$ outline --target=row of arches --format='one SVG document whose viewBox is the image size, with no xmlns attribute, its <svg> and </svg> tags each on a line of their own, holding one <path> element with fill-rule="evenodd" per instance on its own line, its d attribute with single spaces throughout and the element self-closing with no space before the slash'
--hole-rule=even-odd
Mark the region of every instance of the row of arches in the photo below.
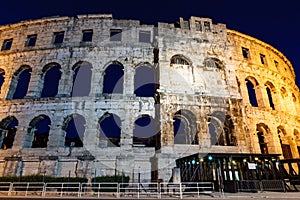
<svg viewBox="0 0 300 200">
<path fill-rule="evenodd" d="M 263 154 L 278 153 L 275 149 L 276 146 L 280 146 L 282 151 L 282 156 L 286 159 L 290 159 L 294 157 L 292 151 L 293 153 L 293 149 L 295 149 L 299 152 L 296 153 L 299 155 L 300 146 L 296 141 L 300 136 L 299 132 L 295 129 L 293 134 L 292 135 L 288 135 L 284 127 L 280 125 L 280 126 L 277 127 L 277 133 L 274 135 L 270 129 L 269 126 L 263 123 L 260 123 L 256 125 L 257 137 L 261 153 Z M 276 142 L 279 141 L 279 143 Z"/>
<path fill-rule="evenodd" d="M 237 145 L 233 122 L 230 116 L 222 112 L 215 112 L 208 116 L 208 134 L 210 138 L 210 145 L 229 146 L 233 146 Z M 199 144 L 199 140 L 198 135 L 199 130 L 197 122 L 196 117 L 191 111 L 182 109 L 178 111 L 174 114 L 173 121 L 174 140 L 174 144 Z"/>
<path fill-rule="evenodd" d="M 38 98 L 49 97 L 55 97 L 59 91 L 59 85 L 66 83 L 61 83 L 62 73 L 63 71 L 61 67 L 58 63 L 50 63 L 43 67 L 41 75 L 37 86 L 38 94 L 36 95 Z M 91 91 L 92 83 L 92 72 L 93 68 L 91 63 L 80 61 L 73 66 L 71 71 L 72 81 L 72 89 L 70 95 L 71 97 L 89 96 Z M 146 64 L 137 67 L 135 70 L 134 81 L 134 95 L 142 97 L 153 97 L 156 89 L 156 84 L 155 71 L 150 64 Z M 122 94 L 124 86 L 124 67 L 120 62 L 114 61 L 106 67 L 103 77 L 103 86 L 102 93 L 112 94 L 113 93 Z M 10 88 L 8 92 L 7 99 L 23 99 L 27 94 L 32 72 L 32 68 L 27 65 L 23 65 L 14 73 L 11 81 Z M 5 80 L 5 71 L 0 68 L 0 90 Z"/>
<path fill-rule="evenodd" d="M 49 134 L 51 125 L 51 121 L 49 117 L 45 115 L 40 115 L 31 120 L 28 127 L 26 136 L 25 137 L 23 147 L 28 148 L 46 148 L 49 138 Z M 133 145 L 142 145 L 148 147 L 155 147 L 156 143 L 155 143 L 158 127 L 155 120 L 148 115 L 142 115 L 134 122 L 133 139 Z M 83 140 L 86 129 L 86 120 L 82 115 L 74 114 L 65 118 L 62 128 L 65 139 L 64 146 L 69 147 L 83 147 Z M 120 146 L 121 130 L 121 120 L 116 114 L 106 113 L 98 120 L 98 132 L 99 140 L 104 140 L 107 142 L 107 146 Z M 0 142 L 2 150 L 12 148 L 15 137 L 17 133 L 18 120 L 13 116 L 8 116 L 0 122 L 0 129 L 1 133 Z"/>
<path fill-rule="evenodd" d="M 181 54 L 177 54 L 173 56 L 172 55 L 170 62 L 170 64 L 171 66 L 176 65 L 185 65 L 190 66 L 192 65 L 192 61 L 188 58 L 185 56 Z M 224 68 L 224 64 L 218 59 L 213 57 L 209 57 L 209 58 L 204 59 L 203 65 L 207 68 L 216 69 L 222 69 Z"/>
<path fill-rule="evenodd" d="M 199 144 L 198 132 L 199 130 L 197 123 L 196 117 L 191 111 L 182 109 L 174 113 L 173 124 L 174 144 Z M 230 116 L 218 113 L 214 113 L 208 117 L 209 131 L 212 145 L 225 145 L 229 146 L 236 145 L 234 129 L 233 123 Z M 159 125 L 155 119 L 148 115 L 142 115 L 135 120 L 134 124 L 132 140 L 134 146 L 156 147 L 158 141 L 159 131 Z M 23 147 L 28 148 L 43 148 L 47 147 L 51 125 L 51 121 L 49 117 L 45 115 L 40 115 L 32 119 L 29 124 L 24 142 Z M 98 131 L 99 141 L 106 142 L 106 146 L 114 147 L 115 146 L 119 147 L 122 130 L 121 119 L 116 114 L 106 113 L 98 120 Z M 82 147 L 86 126 L 86 120 L 82 115 L 74 114 L 65 118 L 63 123 L 62 130 L 65 139 L 64 146 L 69 147 Z M 8 149 L 12 147 L 17 131 L 18 121 L 14 116 L 10 116 L 0 121 L 1 136 L 0 140 L 2 149 Z"/>
<path fill-rule="evenodd" d="M 276 94 L 279 92 L 275 88 L 274 84 L 269 81 L 268 81 L 262 86 L 259 84 L 257 80 L 253 77 L 250 76 L 245 79 L 248 95 L 249 101 L 252 107 L 264 107 L 263 94 L 264 93 L 265 93 L 268 101 L 267 100 L 268 105 L 267 106 L 274 110 L 278 108 L 280 104 L 280 102 Z M 289 95 L 284 87 L 281 87 L 280 92 L 283 99 L 287 97 Z M 297 99 L 294 93 L 292 93 L 292 99 L 294 103 L 298 100 Z M 265 88 L 265 92 L 263 89 L 261 88 Z"/>
<path fill-rule="evenodd" d="M 53 62 L 44 66 L 38 81 L 38 91 L 36 95 L 37 98 L 50 97 L 55 97 L 59 92 L 59 87 L 63 71 L 60 64 Z M 72 89 L 70 95 L 74 97 L 79 96 L 89 96 L 92 85 L 91 83 L 93 78 L 92 75 L 93 67 L 91 63 L 84 61 L 79 61 L 71 68 L 72 80 Z M 155 71 L 151 65 L 146 63 L 146 64 L 140 66 L 135 69 L 134 84 L 134 95 L 142 97 L 153 97 L 157 86 L 157 79 Z M 112 61 L 105 69 L 103 76 L 103 84 L 102 93 L 108 94 L 117 93 L 122 94 L 124 85 L 124 66 L 119 61 Z M 7 97 L 7 99 L 23 99 L 27 94 L 28 89 L 31 77 L 32 69 L 29 65 L 22 65 L 19 69 L 14 72 Z M 178 54 L 171 57 L 170 61 L 170 65 L 185 65 L 192 66 L 192 61 L 185 56 Z M 222 62 L 216 58 L 208 58 L 204 60 L 204 66 L 208 68 L 222 69 L 224 66 Z M 5 71 L 0 68 L 0 92 L 5 79 Z"/>
</svg>

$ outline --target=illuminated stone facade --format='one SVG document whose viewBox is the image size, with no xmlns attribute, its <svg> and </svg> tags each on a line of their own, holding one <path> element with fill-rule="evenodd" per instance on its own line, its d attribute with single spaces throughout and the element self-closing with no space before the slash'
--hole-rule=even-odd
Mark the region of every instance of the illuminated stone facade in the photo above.
<svg viewBox="0 0 300 200">
<path fill-rule="evenodd" d="M 11 175 L 45 174 L 55 176 L 70 176 L 89 177 L 114 174 L 123 172 L 131 177 L 131 181 L 137 181 L 139 172 L 142 181 L 161 179 L 169 181 L 176 158 L 197 153 L 270 153 L 283 154 L 282 158 L 299 158 L 298 149 L 300 145 L 299 90 L 295 83 L 295 75 L 292 65 L 283 54 L 273 47 L 250 36 L 226 28 L 225 24 L 213 24 L 210 18 L 193 17 L 188 21 L 181 19 L 179 23 L 174 24 L 158 23 L 157 27 L 150 25 L 140 25 L 140 21 L 128 20 L 114 20 L 111 15 L 84 15 L 73 18 L 65 17 L 47 18 L 7 25 L 0 27 L 0 35 L 2 46 L 0 57 L 1 93 L 0 112 L 1 128 L 0 172 L 2 176 Z M 70 123 L 77 122 L 77 136 L 70 133 Z M 150 121 L 146 130 L 139 124 L 141 119 Z M 156 92 L 145 94 L 140 89 Z M 115 84 L 115 88 L 110 88 L 110 84 Z M 113 130 L 119 134 L 109 133 Z M 116 122 L 109 121 L 112 117 Z"/>
</svg>

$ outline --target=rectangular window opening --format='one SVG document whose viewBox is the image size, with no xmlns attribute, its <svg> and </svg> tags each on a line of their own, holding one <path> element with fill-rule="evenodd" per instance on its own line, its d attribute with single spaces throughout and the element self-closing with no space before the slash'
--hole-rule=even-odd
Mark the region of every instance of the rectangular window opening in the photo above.
<svg viewBox="0 0 300 200">
<path fill-rule="evenodd" d="M 33 34 L 35 35 L 28 35 L 26 40 L 25 45 L 26 47 L 35 46 L 37 38 L 37 34 Z"/>
<path fill-rule="evenodd" d="M 93 30 L 83 30 L 82 33 L 82 41 L 85 42 L 91 42 L 92 40 L 93 34 Z"/>
<path fill-rule="evenodd" d="M 53 43 L 55 44 L 59 44 L 63 43 L 64 37 L 64 31 L 62 32 L 55 32 L 54 35 L 54 42 Z"/>
<path fill-rule="evenodd" d="M 279 64 L 275 59 L 274 61 L 275 67 L 278 68 Z"/>
<path fill-rule="evenodd" d="M 201 22 L 200 21 L 196 21 L 195 24 L 196 31 L 200 31 L 201 33 L 202 29 Z"/>
<path fill-rule="evenodd" d="M 265 65 L 266 63 L 266 59 L 265 55 L 261 54 L 260 55 L 260 59 L 262 64 Z"/>
<path fill-rule="evenodd" d="M 242 47 L 242 53 L 244 58 L 247 59 L 250 57 L 249 50 L 248 48 Z"/>
<path fill-rule="evenodd" d="M 1 51 L 8 50 L 10 50 L 12 45 L 13 39 L 6 39 L 5 41 L 4 39 L 2 46 Z"/>
<path fill-rule="evenodd" d="M 183 24 L 183 29 L 189 29 L 189 22 L 188 21 L 184 21 Z"/>
<path fill-rule="evenodd" d="M 149 31 L 140 31 L 139 34 L 139 42 L 150 43 L 151 41 L 151 32 Z"/>
<path fill-rule="evenodd" d="M 211 30 L 210 22 L 205 21 L 204 24 L 205 32 L 210 32 Z"/>
<path fill-rule="evenodd" d="M 122 30 L 120 29 L 111 29 L 110 32 L 110 41 L 121 41 L 122 39 Z"/>
</svg>

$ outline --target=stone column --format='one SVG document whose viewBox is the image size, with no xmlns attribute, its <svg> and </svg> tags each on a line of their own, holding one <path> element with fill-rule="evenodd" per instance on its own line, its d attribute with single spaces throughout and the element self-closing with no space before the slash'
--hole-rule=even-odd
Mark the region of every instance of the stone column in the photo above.
<svg viewBox="0 0 300 200">
<path fill-rule="evenodd" d="M 47 147 L 50 148 L 55 148 L 64 147 L 65 141 L 65 136 L 66 134 L 64 130 L 62 129 L 64 121 L 64 113 L 62 112 L 58 112 L 60 113 L 56 113 L 53 118 L 56 119 L 52 121 L 50 127 L 48 140 Z"/>
<path fill-rule="evenodd" d="M 255 90 L 258 106 L 258 107 L 263 108 L 269 108 L 270 106 L 267 93 L 266 92 L 266 87 L 262 85 L 257 85 L 259 86 L 255 86 Z"/>
<path fill-rule="evenodd" d="M 208 127 L 207 116 L 205 115 L 201 115 L 198 122 L 199 124 L 199 130 L 198 134 L 199 140 L 199 144 L 200 148 L 207 148 L 211 146 L 211 139 Z"/>
<path fill-rule="evenodd" d="M 91 87 L 90 96 L 94 96 L 93 97 L 97 96 L 101 96 L 103 89 L 103 79 L 104 73 L 101 69 L 95 68 L 92 69 L 92 74 Z"/>
<path fill-rule="evenodd" d="M 246 143 L 249 149 L 250 149 L 250 153 L 256 153 L 260 154 L 261 152 L 260 146 L 259 144 L 259 140 L 257 134 L 256 124 L 254 123 L 250 123 L 252 124 L 248 124 L 246 131 L 248 131 L 249 132 L 245 134 L 250 136 L 246 137 Z M 266 137 L 266 135 L 263 136 Z M 268 148 L 270 147 L 268 146 L 267 146 Z M 248 143 L 247 141 L 248 139 Z"/>
<path fill-rule="evenodd" d="M 134 119 L 132 111 L 129 110 L 125 112 L 125 114 L 124 119 L 121 119 L 122 121 L 121 136 L 120 141 L 120 145 L 121 149 L 127 150 L 132 148 L 133 141 L 133 137 L 134 121 L 136 119 Z"/>
<path fill-rule="evenodd" d="M 134 93 L 134 80 L 135 70 L 131 65 L 130 67 L 127 63 L 125 66 L 124 64 L 124 81 L 123 94 L 128 95 L 133 95 Z"/>
<path fill-rule="evenodd" d="M 69 97 L 71 94 L 72 89 L 73 85 L 73 79 L 74 71 L 68 68 L 64 70 L 61 69 L 61 78 L 59 82 L 58 93 L 56 96 L 59 97 Z"/>
<path fill-rule="evenodd" d="M 12 99 L 14 94 L 15 93 L 18 81 L 17 82 L 18 76 L 12 75 L 12 76 L 9 81 L 10 81 L 10 85 L 8 86 L 7 84 L 7 91 L 6 98 L 8 99 Z M 3 85 L 2 87 L 4 87 Z"/>
<path fill-rule="evenodd" d="M 13 74 L 5 74 L 4 77 L 4 81 L 1 88 L 0 89 L 0 99 L 4 99 L 7 97 L 10 87 L 9 89 L 10 85 L 10 84 L 12 80 Z"/>
<path fill-rule="evenodd" d="M 174 145 L 174 133 L 173 122 L 174 122 L 172 114 L 173 111 L 166 112 L 165 109 L 161 108 L 162 109 L 161 116 L 162 116 L 160 120 L 161 138 L 161 147 L 170 146 Z"/>
<path fill-rule="evenodd" d="M 98 136 L 98 128 L 97 130 L 98 123 L 96 115 L 93 112 L 89 111 L 89 115 L 85 116 L 86 121 L 84 137 L 83 138 L 83 146 L 88 150 L 95 150 L 98 146 L 99 137 Z"/>
<path fill-rule="evenodd" d="M 269 125 L 270 132 L 265 136 L 267 142 L 268 152 L 270 154 L 282 154 L 282 150 L 280 142 L 278 135 L 278 131 L 276 126 L 273 126 Z"/>
<path fill-rule="evenodd" d="M 15 128 L 17 128 L 17 130 L 14 140 L 12 148 L 13 150 L 17 150 L 22 149 L 25 141 L 25 136 L 26 138 L 29 122 L 27 124 L 27 120 L 19 120 L 19 125 Z M 26 119 L 25 115 L 24 117 L 19 117 L 19 119 Z"/>
<path fill-rule="evenodd" d="M 40 88 L 44 87 L 43 86 L 41 82 L 42 71 L 32 71 L 31 74 L 30 80 L 26 96 L 25 98 L 35 98 L 39 97 L 41 93 Z"/>
</svg>

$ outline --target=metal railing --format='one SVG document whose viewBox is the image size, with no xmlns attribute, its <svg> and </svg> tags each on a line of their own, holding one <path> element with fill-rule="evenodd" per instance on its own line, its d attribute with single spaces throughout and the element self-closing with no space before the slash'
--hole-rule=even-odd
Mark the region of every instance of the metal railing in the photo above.
<svg viewBox="0 0 300 200">
<path fill-rule="evenodd" d="M 259 191 L 280 191 L 285 192 L 285 186 L 283 181 L 281 180 L 242 180 L 237 182 L 238 191 L 240 192 Z"/>
<path fill-rule="evenodd" d="M 194 182 L 172 183 L 163 182 L 161 183 L 152 182 L 146 183 L 109 183 L 105 182 L 97 183 L 99 182 L 89 183 L 78 183 L 68 182 L 58 183 L 50 182 L 52 183 L 34 182 L 0 182 L 0 196 L 40 196 L 44 197 L 48 196 L 57 197 L 66 197 L 70 196 L 75 197 L 123 197 L 146 198 L 156 198 L 160 199 L 166 197 L 171 197 L 182 198 L 185 196 L 189 196 L 198 197 L 202 194 L 214 193 L 214 184 L 211 182 Z"/>
</svg>

